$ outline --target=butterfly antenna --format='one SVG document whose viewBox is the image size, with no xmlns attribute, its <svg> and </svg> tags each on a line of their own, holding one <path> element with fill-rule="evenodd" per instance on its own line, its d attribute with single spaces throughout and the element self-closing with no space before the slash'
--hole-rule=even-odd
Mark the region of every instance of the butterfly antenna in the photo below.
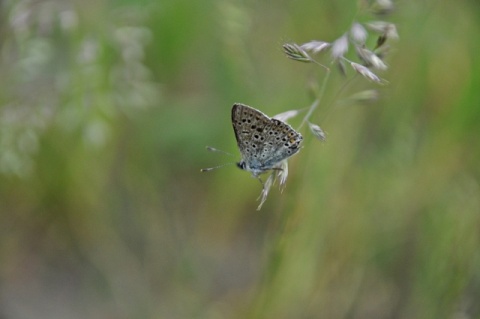
<svg viewBox="0 0 480 319">
<path fill-rule="evenodd" d="M 203 172 L 207 172 L 223 167 L 227 165 L 236 164 L 232 162 L 229 163 L 227 163 L 213 167 L 208 168 L 204 168 L 199 171 Z"/>
<path fill-rule="evenodd" d="M 225 151 L 217 149 L 213 147 L 209 146 L 206 147 L 206 148 L 208 151 L 222 153 L 226 155 L 233 156 L 234 156 L 234 155 Z"/>
</svg>

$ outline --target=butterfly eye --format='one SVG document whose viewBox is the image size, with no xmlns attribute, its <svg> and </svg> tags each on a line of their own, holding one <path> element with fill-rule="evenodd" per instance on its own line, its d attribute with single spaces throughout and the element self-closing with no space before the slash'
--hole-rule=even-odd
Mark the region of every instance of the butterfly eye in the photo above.
<svg viewBox="0 0 480 319">
<path fill-rule="evenodd" d="M 237 163 L 237 167 L 238 167 L 243 170 L 245 170 L 246 167 L 245 162 L 241 161 L 243 162 L 239 162 Z"/>
</svg>

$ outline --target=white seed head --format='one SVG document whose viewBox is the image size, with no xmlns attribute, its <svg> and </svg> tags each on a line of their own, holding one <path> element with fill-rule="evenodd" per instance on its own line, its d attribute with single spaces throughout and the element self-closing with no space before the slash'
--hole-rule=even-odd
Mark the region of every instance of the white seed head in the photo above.
<svg viewBox="0 0 480 319">
<path fill-rule="evenodd" d="M 378 83 L 382 83 L 383 81 L 376 75 L 366 67 L 354 62 L 351 62 L 351 67 L 357 72 L 366 78 L 373 81 Z"/>
<path fill-rule="evenodd" d="M 335 60 L 336 59 L 345 55 L 345 54 L 348 50 L 348 38 L 346 34 L 345 34 L 333 42 L 332 47 L 332 56 Z"/>
<path fill-rule="evenodd" d="M 331 45 L 330 43 L 322 41 L 312 40 L 312 41 L 305 43 L 300 46 L 303 50 L 309 51 L 316 54 L 329 48 Z"/>
<path fill-rule="evenodd" d="M 324 131 L 318 125 L 308 122 L 308 123 L 310 130 L 315 137 L 321 141 L 326 141 L 326 135 Z"/>
<path fill-rule="evenodd" d="M 377 69 L 383 70 L 387 69 L 387 65 L 373 52 L 365 48 L 361 47 L 356 47 L 356 51 L 359 57 L 364 61 L 367 66 L 372 66 Z"/>
<path fill-rule="evenodd" d="M 304 49 L 301 48 L 301 47 L 294 43 L 292 44 L 288 43 L 283 45 L 283 49 L 288 58 L 298 61 L 303 62 L 312 62 L 313 60 Z"/>
<path fill-rule="evenodd" d="M 377 33 L 385 36 L 391 39 L 398 39 L 399 37 L 395 24 L 383 21 L 374 21 L 366 24 L 367 28 Z"/>
<path fill-rule="evenodd" d="M 367 30 L 359 23 L 355 22 L 352 26 L 350 30 L 350 34 L 352 39 L 356 42 L 362 44 L 364 44 L 367 38 L 368 34 Z"/>
<path fill-rule="evenodd" d="M 285 122 L 289 119 L 294 117 L 298 115 L 300 111 L 298 110 L 290 110 L 276 115 L 271 118 L 273 118 L 279 120 L 283 122 Z"/>
<path fill-rule="evenodd" d="M 275 172 L 272 172 L 267 179 L 263 185 L 263 188 L 259 198 L 260 199 L 260 203 L 258 207 L 257 206 L 257 210 L 260 210 L 267 198 L 270 190 L 274 182 L 275 176 Z"/>
</svg>

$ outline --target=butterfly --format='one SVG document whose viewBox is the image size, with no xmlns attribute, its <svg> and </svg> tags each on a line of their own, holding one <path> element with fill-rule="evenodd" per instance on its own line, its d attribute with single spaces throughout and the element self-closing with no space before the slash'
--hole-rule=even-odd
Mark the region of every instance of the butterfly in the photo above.
<svg viewBox="0 0 480 319">
<path fill-rule="evenodd" d="M 273 170 L 282 170 L 282 164 L 285 160 L 294 155 L 300 150 L 300 145 L 303 139 L 302 135 L 296 131 L 289 125 L 277 119 L 269 117 L 260 111 L 246 105 L 239 103 L 235 103 L 232 108 L 231 116 L 233 128 L 242 159 L 236 165 L 241 169 L 249 172 L 256 178 L 263 173 Z"/>
<path fill-rule="evenodd" d="M 269 117 L 260 111 L 246 105 L 239 103 L 235 103 L 232 108 L 231 116 L 233 128 L 242 159 L 236 165 L 241 169 L 250 172 L 253 176 L 259 180 L 262 185 L 262 191 L 259 198 L 261 202 L 256 210 L 260 210 L 267 197 L 271 187 L 274 183 L 277 176 L 280 180 L 280 188 L 283 189 L 288 175 L 288 168 L 287 159 L 299 152 L 301 143 L 303 139 L 302 135 L 295 130 L 289 125 L 278 119 Z M 234 163 L 228 163 L 210 168 L 201 169 L 202 172 L 207 172 Z M 272 172 L 264 183 L 259 175 L 270 171 Z M 206 148 L 211 151 L 220 152 L 229 155 L 229 153 L 210 147 Z"/>
</svg>

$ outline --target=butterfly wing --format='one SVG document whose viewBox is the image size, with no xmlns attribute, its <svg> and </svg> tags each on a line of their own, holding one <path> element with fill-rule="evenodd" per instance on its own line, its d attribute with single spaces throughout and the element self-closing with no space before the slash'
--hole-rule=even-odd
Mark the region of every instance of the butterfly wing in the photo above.
<svg viewBox="0 0 480 319">
<path fill-rule="evenodd" d="M 302 136 L 287 124 L 279 120 L 270 118 L 263 113 L 244 104 L 236 103 L 232 109 L 232 123 L 239 149 L 248 170 L 262 172 L 277 167 L 280 162 L 298 152 L 300 144 L 302 140 Z"/>
<path fill-rule="evenodd" d="M 265 139 L 263 134 L 270 124 L 270 118 L 261 112 L 246 105 L 238 103 L 233 105 L 232 112 L 232 123 L 239 149 L 243 159 L 255 158 L 255 157 L 259 152 Z"/>
</svg>

